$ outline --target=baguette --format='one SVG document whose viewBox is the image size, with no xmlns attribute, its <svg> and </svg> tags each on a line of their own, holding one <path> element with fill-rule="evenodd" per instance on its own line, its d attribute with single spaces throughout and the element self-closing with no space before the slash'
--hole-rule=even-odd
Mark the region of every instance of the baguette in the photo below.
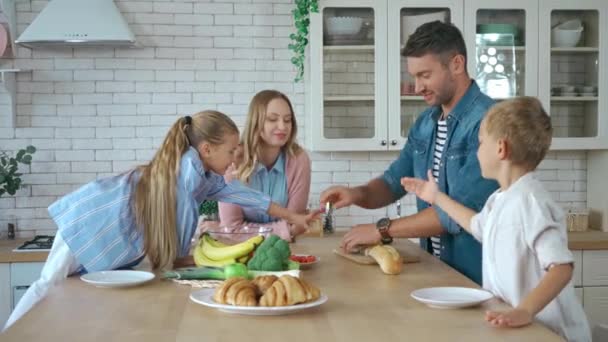
<svg viewBox="0 0 608 342">
<path fill-rule="evenodd" d="M 386 274 L 394 275 L 402 273 L 403 265 L 403 260 L 398 251 L 394 247 L 386 245 L 378 245 L 366 248 L 365 255 L 372 257 L 379 265 L 382 271 Z"/>
</svg>

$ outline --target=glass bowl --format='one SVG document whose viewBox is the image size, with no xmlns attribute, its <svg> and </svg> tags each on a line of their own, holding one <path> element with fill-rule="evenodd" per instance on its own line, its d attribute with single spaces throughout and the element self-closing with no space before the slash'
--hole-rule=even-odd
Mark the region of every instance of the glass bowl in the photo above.
<svg viewBox="0 0 608 342">
<path fill-rule="evenodd" d="M 212 238 L 221 242 L 225 244 L 233 245 L 247 240 L 255 236 L 260 235 L 264 236 L 265 238 L 272 234 L 272 228 L 261 226 L 251 226 L 235 227 L 219 226 L 217 227 L 211 227 L 205 230 L 205 233 L 208 233 Z"/>
</svg>

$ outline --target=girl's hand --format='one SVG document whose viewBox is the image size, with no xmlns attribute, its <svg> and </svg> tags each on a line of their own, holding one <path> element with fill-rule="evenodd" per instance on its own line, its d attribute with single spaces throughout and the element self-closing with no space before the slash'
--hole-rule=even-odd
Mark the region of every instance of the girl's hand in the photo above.
<svg viewBox="0 0 608 342">
<path fill-rule="evenodd" d="M 309 224 L 313 221 L 318 218 L 322 211 L 320 210 L 314 210 L 309 213 L 304 215 L 305 214 L 292 214 L 289 223 L 297 227 L 301 230 L 301 234 L 309 229 Z"/>
<path fill-rule="evenodd" d="M 496 327 L 521 327 L 529 324 L 532 322 L 533 318 L 532 314 L 528 311 L 524 309 L 520 308 L 517 308 L 502 312 L 492 311 L 487 311 L 485 315 L 485 319 L 491 324 Z"/>
<path fill-rule="evenodd" d="M 431 170 L 428 170 L 427 175 L 427 180 L 417 179 L 419 178 L 405 177 L 401 178 L 401 183 L 404 189 L 408 192 L 414 193 L 418 197 L 427 202 L 434 205 L 436 198 L 439 191 L 438 187 L 435 181 Z"/>
</svg>

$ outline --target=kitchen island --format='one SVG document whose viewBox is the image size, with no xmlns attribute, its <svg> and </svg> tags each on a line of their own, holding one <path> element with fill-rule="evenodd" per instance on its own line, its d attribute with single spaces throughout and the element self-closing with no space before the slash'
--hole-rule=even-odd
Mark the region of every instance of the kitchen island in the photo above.
<svg viewBox="0 0 608 342">
<path fill-rule="evenodd" d="M 420 253 L 421 263 L 406 264 L 403 273 L 397 276 L 384 275 L 377 266 L 355 264 L 331 253 L 339 243 L 340 235 L 321 238 L 303 238 L 293 245 L 294 253 L 307 253 L 320 256 L 321 261 L 310 269 L 303 271 L 303 277 L 315 284 L 329 297 L 328 302 L 317 308 L 287 316 L 244 316 L 224 313 L 197 304 L 189 300 L 191 287 L 157 279 L 143 286 L 119 289 L 98 288 L 83 282 L 77 277 L 72 277 L 56 288 L 45 299 L 0 337 L 1 341 L 146 341 L 266 341 L 373 341 L 394 340 L 423 341 L 433 340 L 448 341 L 561 341 L 558 336 L 538 323 L 519 329 L 495 329 L 483 320 L 485 309 L 507 306 L 494 299 L 478 307 L 452 310 L 431 309 L 409 297 L 412 291 L 419 288 L 439 286 L 456 286 L 477 287 L 477 285 L 427 253 Z M 419 253 L 419 248 L 407 240 L 397 242 L 401 248 Z"/>
</svg>

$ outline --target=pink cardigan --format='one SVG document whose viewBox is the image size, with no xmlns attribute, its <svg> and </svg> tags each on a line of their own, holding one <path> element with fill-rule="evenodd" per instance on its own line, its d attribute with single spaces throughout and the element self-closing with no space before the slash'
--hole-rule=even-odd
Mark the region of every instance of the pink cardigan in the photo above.
<svg viewBox="0 0 608 342">
<path fill-rule="evenodd" d="M 307 206 L 310 189 L 311 179 L 311 162 L 307 153 L 303 149 L 294 157 L 286 156 L 286 170 L 288 197 L 287 207 L 290 211 L 298 213 L 305 213 Z M 242 209 L 237 205 L 219 202 L 219 214 L 222 226 L 236 227 L 247 225 L 258 225 L 258 223 L 245 222 Z M 284 239 L 289 241 L 291 238 L 288 222 L 281 220 L 270 223 L 265 223 L 264 226 L 271 227 L 274 233 Z M 232 169 L 229 169 L 224 177 L 228 183 L 233 179 Z"/>
</svg>

